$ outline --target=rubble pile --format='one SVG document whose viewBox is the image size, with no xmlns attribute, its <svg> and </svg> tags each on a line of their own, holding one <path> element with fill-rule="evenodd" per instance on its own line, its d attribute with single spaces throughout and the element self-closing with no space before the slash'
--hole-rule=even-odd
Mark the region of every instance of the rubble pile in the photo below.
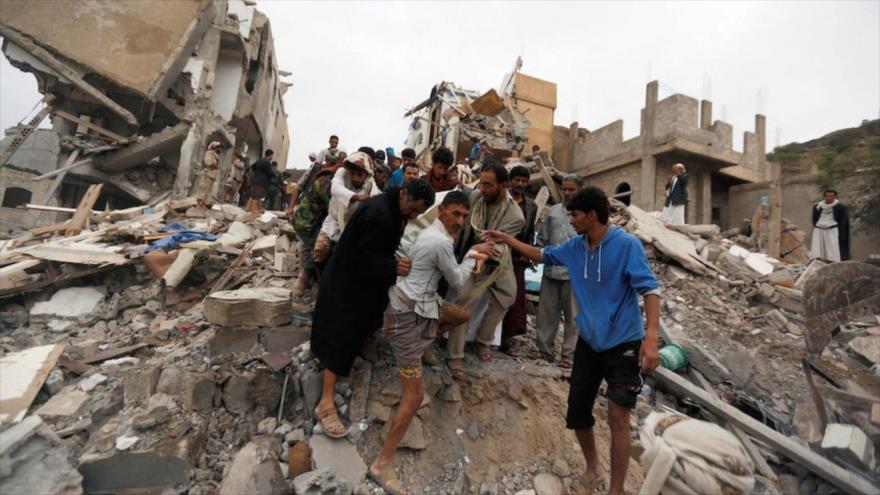
<svg viewBox="0 0 880 495">
<path fill-rule="evenodd" d="M 297 265 L 297 242 L 288 224 L 275 213 L 250 213 L 226 203 L 202 210 L 190 198 L 123 210 L 96 212 L 87 204 L 78 232 L 70 231 L 72 221 L 47 232 L 36 229 L 3 241 L 1 256 L 4 274 L 0 363 L 3 367 L 0 406 L 4 454 L 16 460 L 2 487 L 27 486 L 35 472 L 52 471 L 54 477 L 42 479 L 48 493 L 184 492 L 193 493 L 382 493 L 365 475 L 368 463 L 377 454 L 402 392 L 390 346 L 378 332 L 348 379 L 337 382 L 336 404 L 349 432 L 343 440 L 327 438 L 312 413 L 322 390 L 322 373 L 307 344 L 314 293 L 293 301 L 289 290 Z M 662 339 L 685 350 L 690 369 L 699 372 L 718 399 L 760 420 L 764 427 L 785 434 L 868 477 L 876 469 L 872 448 L 879 433 L 876 415 L 878 319 L 865 317 L 845 324 L 816 362 L 841 388 L 820 385 L 832 421 L 826 432 L 820 428 L 800 362 L 804 355 L 803 281 L 824 263 L 782 264 L 725 239 L 715 226 L 687 226 L 674 231 L 638 208 L 615 202 L 612 221 L 641 238 L 663 288 Z M 454 381 L 445 366 L 425 366 L 423 405 L 403 441 L 398 472 L 404 483 L 426 493 L 555 493 L 578 478 L 583 465 L 575 440 L 563 427 L 568 371 L 540 360 L 504 357 L 484 365 L 468 354 L 465 381 Z M 831 493 L 836 485 L 772 444 L 755 441 L 768 469 L 757 477 L 766 493 Z M 723 421 L 665 383 L 660 374 L 640 394 L 634 425 L 652 411 L 670 409 Z M 609 445 L 603 397 L 596 408 L 600 451 Z M 641 483 L 640 469 L 631 467 L 626 487 L 635 491 Z M 7 380 L 28 385 L 12 398 Z"/>
</svg>

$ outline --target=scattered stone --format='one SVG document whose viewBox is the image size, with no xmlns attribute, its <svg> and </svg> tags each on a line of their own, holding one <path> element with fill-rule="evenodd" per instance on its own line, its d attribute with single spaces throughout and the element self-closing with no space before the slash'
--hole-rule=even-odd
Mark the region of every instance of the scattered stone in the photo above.
<svg viewBox="0 0 880 495">
<path fill-rule="evenodd" d="M 80 382 L 77 387 L 84 392 L 89 392 L 99 385 L 107 380 L 106 376 L 99 373 L 94 373 Z"/>
<path fill-rule="evenodd" d="M 764 301 L 769 301 L 776 292 L 775 288 L 771 285 L 766 283 L 761 283 L 758 288 L 759 291 Z"/>
<path fill-rule="evenodd" d="M 353 422 L 368 418 L 368 413 L 367 409 L 370 384 L 372 379 L 372 365 L 365 361 L 357 361 L 352 374 L 350 404 L 349 417 Z"/>
<path fill-rule="evenodd" d="M 676 266 L 672 265 L 668 265 L 666 272 L 667 279 L 672 287 L 680 288 L 684 286 L 684 285 L 690 277 L 686 271 Z"/>
<path fill-rule="evenodd" d="M 257 430 L 258 434 L 264 435 L 268 435 L 273 434 L 277 424 L 277 419 L 273 417 L 267 417 L 260 421 L 257 426 Z"/>
<path fill-rule="evenodd" d="M 331 439 L 323 435 L 313 435 L 309 442 L 315 464 L 318 469 L 329 467 L 335 472 L 338 480 L 344 480 L 356 485 L 364 479 L 368 468 L 360 456 L 355 445 L 345 439 Z"/>
<path fill-rule="evenodd" d="M 753 349 L 740 351 L 729 354 L 724 358 L 724 363 L 730 371 L 730 377 L 736 386 L 743 388 L 751 381 L 756 372 L 756 365 L 757 351 Z"/>
<path fill-rule="evenodd" d="M 561 478 L 565 478 L 569 476 L 571 472 L 570 468 L 567 462 L 563 459 L 557 459 L 554 463 L 551 469 L 554 474 Z"/>
<path fill-rule="evenodd" d="M 64 376 L 61 370 L 56 368 L 50 372 L 43 386 L 46 391 L 51 395 L 55 395 L 62 390 L 64 383 Z"/>
<path fill-rule="evenodd" d="M 293 481 L 295 495 L 334 495 L 338 493 L 338 484 L 333 468 L 325 467 L 308 472 L 296 476 Z"/>
<path fill-rule="evenodd" d="M 312 453 L 308 443 L 304 442 L 298 442 L 287 449 L 287 454 L 288 478 L 295 478 L 301 474 L 305 473 L 312 470 Z"/>
<path fill-rule="evenodd" d="M 183 405 L 189 410 L 194 411 L 210 411 L 213 406 L 213 398 L 215 394 L 215 388 L 214 374 L 210 372 L 192 373 L 188 374 L 182 384 L 183 389 L 182 396 Z"/>
<path fill-rule="evenodd" d="M 250 375 L 235 375 L 229 378 L 224 385 L 222 397 L 227 410 L 235 414 L 244 414 L 250 411 L 253 406 L 253 403 L 250 397 L 250 390 L 252 379 Z"/>
<path fill-rule="evenodd" d="M 139 437 L 129 436 L 121 436 L 116 438 L 115 445 L 116 449 L 122 451 L 127 450 L 135 445 L 139 441 Z"/>
<path fill-rule="evenodd" d="M 480 435 L 479 429 L 476 422 L 471 422 L 466 431 L 468 436 L 472 440 L 477 440 Z"/>
<path fill-rule="evenodd" d="M 421 420 L 418 416 L 414 416 L 404 436 L 399 445 L 400 448 L 407 448 L 415 450 L 424 450 L 427 445 L 423 425 Z M 390 421 L 386 425 L 383 431 L 383 439 L 386 438 L 390 425 Z"/>
<path fill-rule="evenodd" d="M 52 430 L 39 416 L 32 415 L 0 431 L 0 494 L 67 494 L 72 495 L 82 493 L 82 476 L 70 462 L 71 455 L 68 448 Z"/>
<path fill-rule="evenodd" d="M 161 424 L 168 422 L 172 417 L 172 415 L 168 408 L 161 406 L 154 409 L 149 413 L 137 416 L 132 419 L 132 428 L 142 431 L 147 430 Z"/>
<path fill-rule="evenodd" d="M 880 363 L 880 336 L 868 335 L 857 337 L 849 341 L 848 345 L 851 350 L 872 364 Z"/>
<path fill-rule="evenodd" d="M 208 353 L 211 358 L 230 354 L 243 353 L 251 353 L 258 347 L 259 337 L 259 331 L 252 328 L 217 328 L 213 336 L 208 342 Z"/>
<path fill-rule="evenodd" d="M 301 375 L 301 386 L 303 391 L 303 395 L 306 403 L 307 412 L 311 417 L 321 397 L 323 384 L 323 373 L 309 370 Z"/>
<path fill-rule="evenodd" d="M 161 372 L 160 367 L 152 366 L 134 373 L 130 373 L 125 376 L 123 380 L 124 403 L 128 406 L 138 404 L 147 401 L 156 391 Z"/>
<path fill-rule="evenodd" d="M 837 455 L 869 471 L 873 471 L 875 464 L 874 448 L 872 443 L 865 433 L 857 426 L 838 423 L 829 423 L 826 428 L 825 433 L 820 447 L 824 450 Z"/>
<path fill-rule="evenodd" d="M 156 393 L 175 395 L 179 394 L 181 390 L 181 384 L 183 380 L 183 373 L 178 367 L 167 367 L 162 369 L 156 388 Z"/>
<path fill-rule="evenodd" d="M 563 488 L 560 479 L 555 475 L 548 473 L 541 473 L 534 478 L 533 482 L 536 495 L 563 495 Z"/>
<path fill-rule="evenodd" d="M 391 418 L 392 411 L 391 407 L 385 405 L 381 402 L 377 401 L 369 401 L 367 408 L 367 418 L 372 421 L 375 421 L 381 424 L 387 423 Z"/>
<path fill-rule="evenodd" d="M 237 454 L 225 472 L 218 494 L 223 495 L 259 494 L 276 495 L 284 494 L 287 490 L 287 485 L 280 469 L 271 437 L 261 437 L 246 444 Z"/>
<path fill-rule="evenodd" d="M 290 445 L 305 441 L 305 431 L 301 428 L 297 428 L 284 436 L 286 443 Z"/>
<path fill-rule="evenodd" d="M 54 293 L 48 301 L 36 303 L 31 309 L 30 314 L 32 321 L 41 319 L 45 321 L 50 318 L 76 318 L 93 314 L 104 299 L 105 295 L 101 290 L 93 287 L 71 287 L 69 288 L 61 289 Z"/>
</svg>

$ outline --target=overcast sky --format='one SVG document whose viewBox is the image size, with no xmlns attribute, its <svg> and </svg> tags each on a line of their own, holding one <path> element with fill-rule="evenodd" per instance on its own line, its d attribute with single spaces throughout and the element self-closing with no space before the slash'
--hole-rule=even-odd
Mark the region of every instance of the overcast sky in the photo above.
<svg viewBox="0 0 880 495">
<path fill-rule="evenodd" d="M 351 150 L 363 145 L 401 148 L 409 123 L 402 118 L 404 111 L 427 97 L 433 84 L 446 80 L 480 92 L 499 85 L 519 54 L 524 58 L 522 72 L 558 83 L 557 125 L 569 125 L 573 119 L 589 130 L 623 117 L 625 138 L 637 135 L 646 82 L 658 78 L 661 98 L 676 92 L 714 101 L 714 117 L 734 124 L 735 149 L 741 149 L 743 131 L 752 129 L 756 111 L 767 114 L 767 147 L 815 138 L 839 128 L 856 126 L 864 119 L 876 119 L 880 113 L 880 1 L 788 2 L 592 2 L 440 3 L 418 2 L 302 2 L 261 0 L 257 5 L 271 20 L 279 68 L 293 73 L 285 100 L 292 142 L 288 167 L 304 167 L 307 153 L 324 147 L 331 132 L 341 136 L 341 145 Z M 0 125 L 5 129 L 25 117 L 39 98 L 33 77 L 19 72 L 2 57 L 0 64 Z"/>
</svg>

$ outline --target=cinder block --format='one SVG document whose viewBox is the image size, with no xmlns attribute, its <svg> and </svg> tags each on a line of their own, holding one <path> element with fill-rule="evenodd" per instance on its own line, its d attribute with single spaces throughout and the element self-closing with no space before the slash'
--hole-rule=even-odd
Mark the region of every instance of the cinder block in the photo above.
<svg viewBox="0 0 880 495">
<path fill-rule="evenodd" d="M 125 376 L 123 384 L 124 402 L 126 406 L 144 402 L 152 395 L 156 392 L 161 370 L 156 366 L 152 366 L 141 370 L 133 370 Z"/>
<path fill-rule="evenodd" d="M 867 435 L 859 428 L 853 425 L 834 423 L 827 425 L 821 445 L 822 449 L 837 455 L 846 460 L 862 467 L 870 471 L 874 469 L 875 464 L 874 447 Z"/>
</svg>

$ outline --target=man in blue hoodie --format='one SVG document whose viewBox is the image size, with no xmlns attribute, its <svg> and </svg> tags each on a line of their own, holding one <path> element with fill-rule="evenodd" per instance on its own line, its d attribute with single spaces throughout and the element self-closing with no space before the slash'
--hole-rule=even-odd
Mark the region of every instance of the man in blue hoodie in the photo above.
<svg viewBox="0 0 880 495">
<path fill-rule="evenodd" d="M 572 291 L 578 307 L 577 323 L 579 334 L 571 376 L 566 421 L 567 428 L 574 429 L 586 462 L 586 470 L 579 486 L 573 487 L 577 493 L 589 494 L 605 480 L 598 461 L 593 432 L 595 421 L 592 410 L 602 379 L 607 382 L 608 416 L 612 433 L 610 494 L 622 494 L 631 450 L 629 416 L 643 382 L 641 373 L 650 373 L 658 366 L 659 286 L 646 258 L 640 240 L 616 226 L 608 226 L 610 207 L 607 197 L 601 189 L 590 187 L 581 191 L 566 203 L 572 226 L 579 235 L 558 246 L 541 249 L 518 241 L 512 236 L 503 232 L 487 231 L 484 235 L 486 239 L 507 244 L 515 251 L 536 262 L 543 262 L 545 266 L 564 265 L 570 275 Z M 643 296 L 647 322 L 647 331 L 643 326 L 638 300 L 639 295 Z"/>
</svg>

